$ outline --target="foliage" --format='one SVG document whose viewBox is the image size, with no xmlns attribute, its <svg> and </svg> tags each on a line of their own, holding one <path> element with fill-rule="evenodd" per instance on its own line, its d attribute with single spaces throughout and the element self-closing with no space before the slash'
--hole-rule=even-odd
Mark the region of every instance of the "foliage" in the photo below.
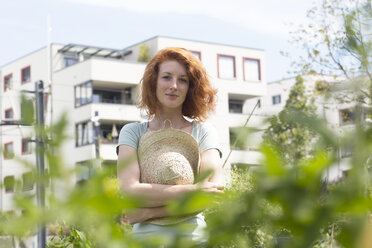
<svg viewBox="0 0 372 248">
<path fill-rule="evenodd" d="M 147 44 L 144 43 L 139 46 L 139 53 L 137 61 L 140 62 L 149 62 L 151 58 L 150 54 L 149 53 L 149 49 L 147 45 Z"/>
<path fill-rule="evenodd" d="M 293 59 L 293 64 L 297 69 L 296 74 L 306 74 L 310 72 L 326 75 L 340 75 L 345 76 L 350 79 L 362 75 L 368 74 L 370 78 L 372 44 L 371 33 L 371 20 L 372 16 L 370 0 L 322 0 L 320 4 L 316 4 L 308 11 L 307 15 L 309 22 L 307 26 L 299 26 L 298 29 L 292 32 L 292 43 L 299 46 L 305 53 L 304 55 Z"/>
<path fill-rule="evenodd" d="M 182 213 L 208 208 L 207 215 L 209 242 L 208 247 L 326 247 L 331 244 L 336 244 L 341 247 L 356 247 L 363 233 L 364 226 L 368 219 L 372 205 L 371 192 L 371 178 L 368 171 L 370 165 L 372 150 L 372 126 L 368 124 L 356 128 L 354 133 L 343 140 L 344 144 L 352 144 L 355 148 L 351 170 L 344 182 L 326 188 L 322 182 L 323 173 L 336 161 L 336 154 L 328 151 L 324 147 L 332 147 L 331 151 L 339 149 L 340 143 L 324 122 L 301 112 L 288 112 L 288 119 L 293 120 L 319 134 L 319 147 L 312 156 L 298 160 L 296 166 L 287 166 L 275 145 L 263 144 L 261 148 L 264 158 L 261 166 L 249 170 L 233 171 L 233 178 L 222 198 L 200 192 L 195 192 L 169 204 L 169 210 L 173 213 Z M 71 188 L 68 183 L 75 171 L 65 167 L 60 148 L 66 138 L 65 129 L 67 121 L 63 118 L 41 134 L 51 138 L 45 151 L 49 166 L 49 175 L 35 177 L 38 183 L 52 182 L 47 191 L 47 207 L 42 210 L 38 207 L 31 192 L 23 192 L 16 186 L 15 199 L 16 213 L 3 216 L 0 225 L 0 232 L 4 235 L 11 235 L 20 238 L 35 234 L 38 224 L 57 224 L 68 226 L 70 230 L 51 238 L 48 247 L 150 247 L 161 240 L 155 237 L 150 241 L 133 239 L 130 233 L 131 227 L 119 221 L 122 212 L 138 207 L 141 199 L 133 199 L 122 196 L 118 190 L 118 181 L 112 177 L 111 169 L 97 169 L 92 177 L 83 184 Z M 192 247 L 193 244 L 178 238 L 170 242 L 170 247 Z M 328 231 L 334 223 L 338 223 L 333 231 Z M 35 168 L 29 164 L 30 169 Z"/>
<path fill-rule="evenodd" d="M 305 94 L 305 89 L 304 80 L 301 76 L 296 77 L 296 82 L 292 87 L 287 101 L 283 110 L 277 115 L 270 118 L 270 124 L 263 136 L 264 140 L 273 144 L 280 150 L 278 151 L 286 162 L 292 165 L 296 164 L 302 158 L 309 156 L 311 152 L 311 147 L 315 137 L 314 132 L 309 128 L 295 120 L 290 119 L 290 113 L 296 111 L 300 112 L 309 116 L 315 116 L 316 107 L 314 103 L 314 98 Z"/>
<path fill-rule="evenodd" d="M 70 248 L 68 247 L 75 248 L 93 248 L 92 244 L 91 243 L 86 237 L 86 235 L 82 232 L 78 230 L 74 229 L 69 230 L 68 233 L 64 233 L 63 229 L 61 228 L 60 227 L 58 234 L 58 236 L 53 236 L 49 242 L 46 245 L 47 248 L 58 248 L 63 247 Z"/>
<path fill-rule="evenodd" d="M 276 147 L 263 144 L 262 150 L 265 155 L 265 160 L 261 167 L 252 171 L 254 185 L 249 187 L 252 189 L 239 193 L 238 202 L 230 199 L 222 204 L 220 213 L 216 214 L 210 222 L 210 233 L 214 234 L 210 241 L 215 245 L 226 242 L 225 236 L 235 240 L 244 240 L 251 247 L 329 247 L 336 242 L 341 247 L 357 247 L 363 226 L 368 220 L 372 204 L 372 198 L 366 194 L 366 185 L 370 184 L 371 178 L 366 176 L 360 165 L 365 164 L 369 157 L 364 148 L 355 153 L 354 167 L 350 171 L 350 176 L 342 183 L 334 185 L 329 190 L 322 182 L 323 173 L 337 160 L 335 154 L 329 153 L 324 149 L 320 149 L 313 157 L 304 159 L 295 166 L 289 168 L 283 161 Z M 295 112 L 293 118 L 297 118 L 300 122 L 318 130 L 327 129 L 326 125 L 321 121 Z M 256 230 L 254 237 L 249 235 L 249 231 L 245 233 L 241 230 L 243 226 L 253 228 L 257 223 L 260 230 L 263 226 L 267 236 L 266 241 L 273 241 L 260 246 L 257 241 L 258 233 Z M 325 146 L 338 148 L 337 140 L 330 138 L 331 132 L 322 132 L 321 138 Z M 328 230 L 330 225 L 337 222 L 337 231 L 320 231 Z M 364 142 L 371 144 L 370 138 L 357 136 Z"/>
<path fill-rule="evenodd" d="M 372 162 L 372 123 L 356 121 L 355 128 L 341 137 L 336 136 L 324 121 L 315 118 L 306 98 L 302 93 L 303 85 L 301 78 L 297 78 L 297 83 L 281 116 L 276 120 L 278 129 L 278 134 L 288 132 L 281 127 L 288 127 L 289 133 L 287 137 L 272 143 L 263 142 L 261 149 L 263 156 L 262 164 L 258 167 L 247 170 L 233 170 L 232 179 L 223 196 L 218 197 L 200 192 L 189 194 L 169 204 L 169 212 L 180 214 L 207 208 L 206 214 L 208 225 L 207 231 L 209 236 L 207 247 L 325 247 L 366 248 L 370 246 L 372 197 L 371 176 Z M 125 197 L 120 193 L 118 181 L 112 177 L 112 169 L 97 168 L 94 175 L 84 183 L 77 186 L 71 187 L 76 171 L 65 165 L 61 149 L 67 138 L 66 129 L 67 121 L 64 116 L 50 128 L 36 127 L 46 145 L 44 149 L 48 164 L 48 174 L 38 175 L 34 165 L 15 156 L 16 159 L 32 172 L 38 185 L 47 185 L 46 203 L 47 207 L 40 209 L 35 200 L 34 191 L 23 192 L 19 181 L 15 180 L 14 205 L 16 211 L 0 216 L 0 234 L 20 238 L 36 234 L 39 224 L 68 226 L 67 231 L 61 230 L 47 243 L 49 247 L 154 247 L 160 240 L 158 236 L 149 241 L 135 239 L 130 235 L 131 227 L 119 220 L 122 213 L 133 209 L 139 206 L 141 199 Z M 309 49 L 309 56 L 320 66 L 348 72 L 348 77 L 364 75 L 369 78 L 369 68 L 370 48 L 365 43 L 361 44 L 361 36 L 368 31 L 361 31 L 358 22 L 371 15 L 367 6 L 362 4 L 360 10 L 354 5 L 344 5 L 350 1 L 323 1 L 323 9 L 309 11 L 315 22 L 321 17 L 330 16 L 323 24 L 323 29 L 316 28 L 318 46 Z M 330 186 L 323 183 L 323 176 L 338 159 L 336 152 L 344 145 L 353 147 L 354 151 L 350 160 L 350 169 L 343 181 Z M 192 243 L 177 238 L 169 242 L 169 247 L 194 247 Z M 310 153 L 304 140 L 308 140 L 311 133 L 317 136 L 316 148 Z M 357 101 L 355 115 L 360 117 L 362 101 Z M 342 32 L 329 33 L 337 30 L 329 28 L 332 23 L 340 26 Z M 312 69 L 313 63 L 303 64 L 302 68 L 308 72 Z M 363 98 L 371 100 L 368 90 Z M 290 156 L 282 156 L 282 151 L 287 151 Z M 351 62 L 346 57 L 355 55 Z M 311 34 L 312 27 L 305 29 Z M 293 166 L 288 167 L 288 158 Z M 240 139 L 245 140 L 247 132 Z M 321 44 L 325 44 L 326 48 L 320 48 Z M 354 93 L 360 97 L 360 91 Z M 286 144 L 291 137 L 291 143 Z"/>
</svg>

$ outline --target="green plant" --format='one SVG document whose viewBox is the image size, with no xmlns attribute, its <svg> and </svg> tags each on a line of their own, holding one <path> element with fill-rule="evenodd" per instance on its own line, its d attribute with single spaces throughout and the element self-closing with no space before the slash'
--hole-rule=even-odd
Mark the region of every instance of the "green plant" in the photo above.
<svg viewBox="0 0 372 248">
<path fill-rule="evenodd" d="M 59 248 L 63 247 L 67 248 L 71 247 L 72 248 L 92 248 L 94 247 L 90 241 L 89 241 L 84 233 L 74 228 L 70 229 L 67 233 L 64 233 L 64 231 L 61 227 L 58 232 L 58 236 L 54 236 L 47 242 L 46 247 L 49 248 Z"/>
<path fill-rule="evenodd" d="M 312 148 L 315 137 L 315 133 L 312 129 L 292 118 L 290 116 L 292 112 L 297 111 L 309 116 L 310 117 L 314 117 L 316 112 L 316 107 L 314 103 L 314 98 L 305 94 L 305 87 L 304 80 L 301 76 L 296 77 L 296 82 L 292 87 L 287 101 L 283 110 L 276 116 L 271 117 L 269 121 L 270 123 L 269 127 L 265 130 L 263 137 L 265 141 L 271 143 L 277 147 L 279 153 L 286 162 L 291 165 L 297 164 L 300 160 L 309 156 L 312 152 Z"/>
<path fill-rule="evenodd" d="M 147 45 L 147 44 L 144 43 L 139 46 L 139 53 L 137 61 L 140 62 L 149 62 L 151 58 L 150 54 L 149 53 L 149 49 Z"/>
</svg>

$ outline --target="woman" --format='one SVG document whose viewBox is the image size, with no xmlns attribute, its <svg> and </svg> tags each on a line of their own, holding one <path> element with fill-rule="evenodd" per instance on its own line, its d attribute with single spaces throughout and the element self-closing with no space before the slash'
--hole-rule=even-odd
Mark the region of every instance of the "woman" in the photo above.
<svg viewBox="0 0 372 248">
<path fill-rule="evenodd" d="M 164 226 L 146 223 L 146 221 L 155 218 L 168 216 L 165 206 L 169 201 L 192 191 L 201 190 L 208 192 L 222 193 L 223 187 L 223 172 L 220 159 L 221 152 L 218 148 L 217 134 L 211 126 L 201 122 L 205 120 L 209 112 L 214 110 L 215 104 L 216 90 L 212 88 L 204 68 L 198 59 L 184 48 L 167 48 L 158 52 L 152 60 L 148 63 L 141 81 L 141 98 L 139 102 L 139 107 L 147 111 L 150 121 L 143 123 L 133 123 L 125 125 L 120 133 L 118 147 L 118 176 L 123 193 L 145 199 L 143 206 L 126 217 L 129 223 L 134 224 L 133 233 L 139 237 L 143 237 L 147 235 L 169 233 L 175 226 Z M 140 179 L 140 167 L 137 157 L 138 140 L 147 131 L 161 130 L 167 122 L 171 123 L 172 128 L 181 130 L 193 136 L 198 143 L 200 154 L 200 173 L 212 171 L 211 175 L 203 183 L 182 185 L 172 185 L 144 183 Z M 194 225 L 190 232 L 184 234 L 194 241 L 203 241 L 203 230 L 205 223 L 203 215 L 199 214 L 185 221 L 189 224 Z M 120 165 L 124 162 L 128 164 L 123 169 Z"/>
</svg>

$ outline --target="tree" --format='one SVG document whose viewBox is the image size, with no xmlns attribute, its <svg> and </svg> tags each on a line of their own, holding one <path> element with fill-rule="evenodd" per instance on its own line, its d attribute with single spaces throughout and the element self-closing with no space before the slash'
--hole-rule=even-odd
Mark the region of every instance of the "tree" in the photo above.
<svg viewBox="0 0 372 248">
<path fill-rule="evenodd" d="M 303 75 L 310 73 L 339 76 L 345 78 L 352 83 L 355 93 L 359 93 L 365 98 L 372 98 L 372 11 L 371 0 L 322 0 L 319 6 L 316 5 L 308 11 L 307 15 L 309 22 L 307 26 L 299 26 L 292 34 L 291 43 L 301 48 L 303 52 L 302 56 L 295 55 L 292 64 L 295 68 L 294 73 Z M 361 100 L 359 95 L 354 95 L 353 100 L 357 99 Z"/>
<path fill-rule="evenodd" d="M 148 46 L 144 43 L 139 46 L 139 53 L 137 61 L 140 62 L 149 62 L 151 58 L 151 56 L 149 54 L 149 50 Z"/>
<path fill-rule="evenodd" d="M 291 88 L 288 100 L 286 102 L 284 109 L 276 116 L 270 117 L 270 124 L 263 137 L 265 141 L 271 143 L 277 147 L 284 160 L 291 165 L 295 165 L 301 158 L 308 157 L 311 151 L 311 147 L 315 134 L 307 127 L 296 121 L 291 119 L 290 116 L 295 112 L 301 112 L 309 116 L 315 116 L 316 107 L 314 103 L 314 98 L 306 95 L 305 90 L 304 79 L 300 76 L 296 76 L 296 82 Z"/>
<path fill-rule="evenodd" d="M 319 6 L 315 6 L 308 11 L 307 15 L 309 22 L 306 27 L 299 26 L 298 29 L 292 32 L 292 38 L 290 42 L 302 48 L 305 52 L 304 56 L 296 57 L 293 62 L 300 71 L 297 72 L 315 72 L 320 74 L 335 75 L 341 75 L 350 78 L 367 73 L 371 79 L 371 47 L 372 43 L 371 34 L 371 23 L 372 13 L 370 0 L 322 0 Z"/>
</svg>

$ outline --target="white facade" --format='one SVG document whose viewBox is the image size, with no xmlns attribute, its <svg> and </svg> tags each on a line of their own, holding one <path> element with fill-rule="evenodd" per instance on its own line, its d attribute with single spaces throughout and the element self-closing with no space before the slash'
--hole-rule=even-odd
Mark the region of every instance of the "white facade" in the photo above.
<svg viewBox="0 0 372 248">
<path fill-rule="evenodd" d="M 343 103 L 335 99 L 336 94 L 342 94 L 343 89 L 338 89 L 338 86 L 342 84 L 342 79 L 333 77 L 316 75 L 317 76 L 304 76 L 305 94 L 314 97 L 318 116 L 326 121 L 329 127 L 338 135 L 348 131 L 354 127 L 352 120 L 346 119 L 342 112 L 354 107 L 354 103 Z M 284 80 L 273 82 L 267 84 L 267 95 L 250 100 L 245 103 L 249 106 L 253 106 L 259 99 L 260 102 L 260 107 L 256 110 L 256 114 L 266 118 L 278 114 L 284 107 L 289 96 L 291 88 L 296 82 L 296 78 L 289 78 Z M 343 172 L 349 169 L 350 159 L 351 153 L 350 149 L 346 148 L 339 151 L 339 159 L 327 172 L 325 176 L 327 181 L 332 182 L 342 177 L 343 177 Z M 317 93 L 317 82 L 325 83 L 333 89 L 332 96 L 328 98 L 321 94 Z"/>
<path fill-rule="evenodd" d="M 120 127 L 130 122 L 146 121 L 135 105 L 137 87 L 147 63 L 137 62 L 140 44 L 147 44 L 151 57 L 160 49 L 167 47 L 183 47 L 198 55 L 210 76 L 212 82 L 218 91 L 216 112 L 212 115 L 209 121 L 217 128 L 225 160 L 230 150 L 230 128 L 242 126 L 248 117 L 251 110 L 247 104 L 248 100 L 266 94 L 266 63 L 265 52 L 261 50 L 165 37 L 155 37 L 121 50 L 85 46 L 69 44 L 70 45 L 53 44 L 50 48 L 51 71 L 48 73 L 48 48 L 43 48 L 1 67 L 1 121 L 5 121 L 5 110 L 13 109 L 13 116 L 9 119 L 20 120 L 20 103 L 19 96 L 21 90 L 34 90 L 34 81 L 44 80 L 46 92 L 50 93 L 46 105 L 46 121 L 48 126 L 66 112 L 69 122 L 67 132 L 69 138 L 62 148 L 64 156 L 64 163 L 71 168 L 82 165 L 82 163 L 96 158 L 94 139 L 94 121 L 98 121 L 101 137 L 99 155 L 105 162 L 114 162 L 117 158 L 115 150 L 116 138 L 115 131 L 120 132 Z M 27 138 L 34 139 L 32 128 L 19 126 L 0 126 L 2 148 L 13 149 L 15 156 L 35 162 L 35 153 L 22 151 L 22 139 Z M 257 139 L 261 139 L 257 134 L 244 150 L 234 150 L 227 162 L 228 165 L 240 163 L 254 165 L 259 163 L 260 155 L 257 149 Z M 14 159 L 1 156 L 0 163 L 0 177 L 3 183 L 5 177 L 13 177 L 22 181 L 22 176 L 27 170 Z M 12 211 L 12 190 L 8 188 L 7 193 L 2 188 L 0 207 L 1 211 Z M 249 122 L 248 126 L 262 126 L 262 119 L 255 114 Z M 24 77 L 30 76 L 25 83 L 21 83 L 22 72 Z M 75 181 L 82 179 L 85 175 L 78 175 Z M 5 90 L 4 85 L 11 86 Z"/>
</svg>

